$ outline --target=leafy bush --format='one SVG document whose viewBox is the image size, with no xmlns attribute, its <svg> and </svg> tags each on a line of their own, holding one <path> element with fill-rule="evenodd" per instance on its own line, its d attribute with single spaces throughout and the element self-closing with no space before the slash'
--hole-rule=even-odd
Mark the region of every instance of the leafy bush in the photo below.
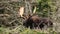
<svg viewBox="0 0 60 34">
<path fill-rule="evenodd" d="M 53 5 L 55 5 L 53 1 L 52 3 L 52 0 L 38 0 L 38 4 L 37 9 L 38 14 L 43 17 L 48 17 L 52 15 L 54 13 L 51 13 L 56 11 L 56 6 Z"/>
</svg>

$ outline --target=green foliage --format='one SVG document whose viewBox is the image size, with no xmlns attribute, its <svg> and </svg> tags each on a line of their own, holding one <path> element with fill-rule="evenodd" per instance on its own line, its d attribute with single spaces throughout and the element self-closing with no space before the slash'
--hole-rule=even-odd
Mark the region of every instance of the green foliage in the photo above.
<svg viewBox="0 0 60 34">
<path fill-rule="evenodd" d="M 0 28 L 0 34 L 9 34 L 9 32 L 6 32 L 5 28 L 1 27 Z"/>
<path fill-rule="evenodd" d="M 27 29 L 22 32 L 19 34 L 45 34 L 47 33 L 37 31 L 35 30 Z"/>
<path fill-rule="evenodd" d="M 48 17 L 49 14 L 49 16 L 52 15 L 52 12 L 56 11 L 56 7 L 55 7 L 53 2 L 51 1 L 53 0 L 38 0 L 37 13 L 38 11 L 39 15 L 41 15 L 43 17 Z"/>
<path fill-rule="evenodd" d="M 52 30 L 53 29 L 49 29 L 49 31 L 47 32 L 42 31 L 44 30 L 35 29 L 31 29 L 27 28 L 23 29 L 24 28 L 20 29 L 22 28 L 18 29 L 20 28 L 14 29 L 12 29 L 12 30 L 8 28 L 0 27 L 0 34 L 53 34 L 57 34 L 57 32 Z M 22 30 L 24 31 L 19 31 Z M 46 31 L 46 30 L 45 29 L 45 31 Z M 48 33 L 48 32 L 49 32 L 50 33 Z"/>
</svg>

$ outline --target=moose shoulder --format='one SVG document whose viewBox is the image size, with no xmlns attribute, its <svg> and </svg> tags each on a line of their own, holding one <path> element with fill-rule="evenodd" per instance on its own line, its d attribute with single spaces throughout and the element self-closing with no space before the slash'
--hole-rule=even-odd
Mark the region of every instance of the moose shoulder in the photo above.
<svg viewBox="0 0 60 34">
<path fill-rule="evenodd" d="M 29 16 L 25 21 L 25 23 L 23 23 L 24 26 L 28 28 L 29 26 L 31 30 L 32 29 L 36 28 L 34 29 L 39 28 L 41 29 L 44 28 L 45 25 L 48 26 L 48 27 L 53 25 L 52 21 L 49 20 L 45 18 L 40 18 L 40 17 L 36 15 L 31 15 L 33 16 Z"/>
</svg>

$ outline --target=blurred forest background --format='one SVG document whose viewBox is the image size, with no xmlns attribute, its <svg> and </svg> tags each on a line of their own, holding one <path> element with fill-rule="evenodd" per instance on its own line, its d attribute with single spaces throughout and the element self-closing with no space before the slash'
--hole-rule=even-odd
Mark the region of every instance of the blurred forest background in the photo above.
<svg viewBox="0 0 60 34">
<path fill-rule="evenodd" d="M 0 34 L 60 34 L 60 0 L 0 0 Z M 19 11 L 22 6 L 24 9 L 24 14 L 26 15 L 31 14 L 35 12 L 36 15 L 38 15 L 43 18 L 43 17 L 47 17 L 47 18 L 51 19 L 52 22 L 53 20 L 53 28 L 45 30 L 34 29 L 32 30 L 28 28 L 24 28 L 23 24 L 22 26 L 23 22 L 25 20 L 19 17 L 20 15 L 19 16 Z"/>
</svg>

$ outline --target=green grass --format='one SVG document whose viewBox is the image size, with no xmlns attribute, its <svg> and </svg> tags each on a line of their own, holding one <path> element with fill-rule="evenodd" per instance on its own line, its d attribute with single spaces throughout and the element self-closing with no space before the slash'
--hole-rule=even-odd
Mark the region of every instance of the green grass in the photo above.
<svg viewBox="0 0 60 34">
<path fill-rule="evenodd" d="M 32 29 L 32 30 L 28 28 L 29 29 L 24 29 L 23 31 L 17 30 L 13 30 L 15 31 L 10 30 L 7 28 L 0 27 L 0 34 L 10 34 L 8 33 L 15 34 L 16 32 L 19 34 L 57 34 L 57 32 L 52 30 L 49 30 L 49 32 L 45 32 L 41 30 L 36 29 Z M 19 32 L 20 33 L 18 33 L 18 32 Z"/>
<path fill-rule="evenodd" d="M 19 34 L 45 34 L 47 33 L 41 32 L 37 30 L 25 29 L 27 30 L 25 30 Z"/>
</svg>

